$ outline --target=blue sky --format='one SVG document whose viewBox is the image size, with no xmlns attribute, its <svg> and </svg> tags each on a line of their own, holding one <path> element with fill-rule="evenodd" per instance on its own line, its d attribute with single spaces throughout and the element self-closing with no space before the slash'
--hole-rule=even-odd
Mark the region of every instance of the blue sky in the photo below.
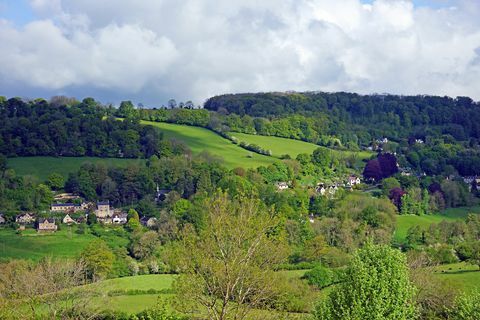
<svg viewBox="0 0 480 320">
<path fill-rule="evenodd" d="M 238 92 L 279 91 L 297 90 L 348 91 L 362 93 L 465 95 L 480 101 L 480 0 L 415 0 L 413 9 L 406 1 L 378 0 L 378 5 L 370 9 L 360 5 L 374 0 L 235 0 L 107 0 L 97 1 L 75 0 L 0 0 L 0 81 L 0 95 L 31 98 L 63 95 L 79 97 L 92 96 L 104 102 L 115 103 L 127 99 L 153 106 L 164 104 L 168 99 L 191 100 L 199 104 L 211 95 Z M 450 10 L 436 10 L 444 7 L 455 7 Z"/>
<path fill-rule="evenodd" d="M 22 25 L 31 21 L 35 18 L 35 16 L 31 7 L 28 0 L 0 0 L 0 17 L 11 21 L 17 24 Z"/>
</svg>

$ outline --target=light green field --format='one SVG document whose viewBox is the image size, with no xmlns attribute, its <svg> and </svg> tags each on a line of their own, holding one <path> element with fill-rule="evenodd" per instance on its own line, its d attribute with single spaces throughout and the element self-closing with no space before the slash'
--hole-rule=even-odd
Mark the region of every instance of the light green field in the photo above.
<svg viewBox="0 0 480 320">
<path fill-rule="evenodd" d="M 168 306 L 170 303 L 169 299 L 174 295 L 170 294 L 160 294 L 156 293 L 152 294 L 125 295 L 109 296 L 108 293 L 116 290 L 160 290 L 171 289 L 174 280 L 176 276 L 174 275 L 164 274 L 166 275 L 143 275 L 106 280 L 101 282 L 85 286 L 85 289 L 92 290 L 100 295 L 91 300 L 91 306 L 96 309 L 103 310 L 107 309 L 110 310 L 124 312 L 131 314 L 140 312 L 148 308 L 154 307 L 160 299 L 165 301 Z"/>
<path fill-rule="evenodd" d="M 207 129 L 199 127 L 166 123 L 158 122 L 142 121 L 142 123 L 154 126 L 160 128 L 166 138 L 175 139 L 183 142 L 196 154 L 206 151 L 212 154 L 223 158 L 225 165 L 230 168 L 241 167 L 252 168 L 264 165 L 265 167 L 278 160 L 274 158 L 254 153 L 244 149 L 234 144 L 230 141 Z"/>
<path fill-rule="evenodd" d="M 255 144 L 259 146 L 263 149 L 270 150 L 273 156 L 279 157 L 286 154 L 293 158 L 296 158 L 298 154 L 304 153 L 311 154 L 318 148 L 325 148 L 311 143 L 292 139 L 270 136 L 255 135 L 235 132 L 232 132 L 231 135 L 241 141 L 251 144 Z M 359 160 L 370 158 L 373 153 L 364 151 L 357 152 L 349 151 L 342 151 L 330 149 L 336 154 L 346 156 L 356 155 Z"/>
<path fill-rule="evenodd" d="M 97 158 L 95 157 L 46 157 L 41 156 L 37 157 L 25 157 L 9 158 L 7 163 L 8 167 L 14 169 L 18 175 L 29 175 L 36 176 L 40 181 L 44 181 L 51 173 L 55 172 L 67 177 L 69 173 L 77 171 L 81 165 L 87 162 L 96 163 L 102 163 L 108 166 L 116 166 L 125 167 L 132 163 L 144 163 L 144 160 L 138 159 Z"/>
<path fill-rule="evenodd" d="M 440 214 L 432 215 L 425 215 L 421 216 L 413 215 L 401 215 L 397 216 L 397 226 L 394 237 L 394 240 L 398 242 L 403 242 L 406 237 L 408 229 L 414 226 L 427 227 L 434 223 L 438 223 L 444 220 L 447 221 L 453 221 L 465 219 L 469 213 L 473 213 L 480 214 L 480 205 L 475 207 L 452 208 L 445 210 Z"/>
<path fill-rule="evenodd" d="M 435 268 L 435 276 L 439 277 L 439 278 L 448 280 L 452 285 L 452 287 L 461 291 L 471 291 L 480 289 L 480 270 L 478 266 L 476 266 L 464 263 L 458 263 L 454 264 L 442 265 Z"/>
<path fill-rule="evenodd" d="M 23 231 L 22 234 L 17 234 L 13 229 L 0 229 L 0 260 L 21 259 L 25 259 L 38 260 L 46 256 L 52 256 L 56 258 L 72 258 L 79 254 L 87 244 L 95 238 L 93 235 L 88 234 L 80 235 L 75 233 L 74 231 L 62 226 L 63 230 L 58 231 L 54 233 L 38 233 L 32 229 Z"/>
</svg>

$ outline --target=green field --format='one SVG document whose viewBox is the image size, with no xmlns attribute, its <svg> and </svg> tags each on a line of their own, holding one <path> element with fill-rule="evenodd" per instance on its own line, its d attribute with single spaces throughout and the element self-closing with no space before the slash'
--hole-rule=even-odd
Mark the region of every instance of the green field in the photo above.
<svg viewBox="0 0 480 320">
<path fill-rule="evenodd" d="M 118 166 L 125 167 L 132 163 L 144 163 L 144 160 L 138 159 L 99 158 L 93 157 L 46 157 L 41 156 L 37 157 L 26 157 L 8 158 L 8 167 L 14 169 L 18 175 L 29 175 L 36 176 L 40 181 L 44 181 L 51 173 L 55 172 L 67 177 L 69 173 L 77 171 L 81 165 L 87 162 L 96 163 L 102 163 L 108 166 Z"/>
<path fill-rule="evenodd" d="M 32 229 L 28 229 L 19 234 L 15 231 L 11 229 L 0 229 L 0 260 L 21 259 L 25 259 L 38 260 L 46 256 L 53 256 L 56 258 L 72 258 L 79 254 L 87 244 L 95 238 L 93 235 L 88 234 L 80 235 L 71 230 L 67 226 L 62 226 L 63 230 L 58 231 L 54 233 L 38 233 Z"/>
<path fill-rule="evenodd" d="M 234 132 L 229 133 L 241 142 L 245 142 L 249 144 L 255 144 L 259 146 L 263 149 L 270 150 L 273 156 L 278 157 L 287 154 L 294 159 L 298 154 L 305 153 L 310 154 L 318 148 L 323 148 L 315 144 L 298 140 L 269 136 L 256 135 Z M 341 151 L 330 149 L 336 154 L 345 156 L 356 155 L 359 160 L 370 158 L 373 153 L 365 151 L 356 152 L 350 151 Z"/>
<path fill-rule="evenodd" d="M 264 165 L 264 167 L 278 160 L 273 158 L 248 151 L 234 144 L 230 141 L 207 129 L 199 127 L 166 123 L 158 122 L 142 121 L 142 123 L 154 126 L 160 128 L 166 138 L 175 139 L 183 142 L 196 154 L 206 151 L 212 154 L 223 158 L 225 165 L 230 168 L 241 167 L 252 168 Z"/>
<path fill-rule="evenodd" d="M 453 288 L 458 289 L 462 291 L 471 291 L 480 289 L 480 270 L 478 266 L 471 265 L 464 263 L 457 263 L 451 264 L 443 265 L 436 267 L 434 271 L 436 276 L 442 279 L 445 279 L 450 282 Z"/>
<path fill-rule="evenodd" d="M 395 241 L 400 243 L 404 241 L 406 237 L 408 229 L 414 226 L 427 227 L 434 223 L 438 223 L 444 220 L 447 221 L 454 221 L 458 220 L 465 219 L 469 213 L 473 213 L 480 214 L 480 205 L 475 207 L 452 208 L 444 210 L 441 214 L 419 216 L 415 215 L 401 215 L 397 216 L 397 226 L 394 237 Z"/>
<path fill-rule="evenodd" d="M 163 275 L 143 275 L 106 280 L 95 284 L 85 286 L 86 289 L 96 292 L 99 296 L 91 300 L 91 306 L 96 309 L 104 310 L 106 309 L 129 313 L 137 313 L 145 309 L 155 306 L 159 299 L 166 300 L 167 303 L 172 294 L 156 294 L 121 295 L 109 296 L 108 293 L 116 290 L 144 290 L 146 291 L 150 289 L 159 290 L 171 289 L 174 280 L 176 276 L 167 274 Z"/>
</svg>

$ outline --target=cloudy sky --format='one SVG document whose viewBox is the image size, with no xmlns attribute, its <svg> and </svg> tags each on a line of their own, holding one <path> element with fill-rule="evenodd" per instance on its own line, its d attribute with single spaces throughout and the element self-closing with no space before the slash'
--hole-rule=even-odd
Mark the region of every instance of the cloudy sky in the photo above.
<svg viewBox="0 0 480 320">
<path fill-rule="evenodd" d="M 28 97 L 48 97 L 62 95 L 81 97 L 92 96 L 103 102 L 118 102 L 127 98 L 153 107 L 165 104 L 168 99 L 191 100 L 199 104 L 212 95 L 233 92 L 278 91 L 293 90 L 352 91 L 362 93 L 430 94 L 457 96 L 468 95 L 480 101 L 480 0 L 370 0 L 123 0 L 0 0 L 0 95 Z"/>
</svg>

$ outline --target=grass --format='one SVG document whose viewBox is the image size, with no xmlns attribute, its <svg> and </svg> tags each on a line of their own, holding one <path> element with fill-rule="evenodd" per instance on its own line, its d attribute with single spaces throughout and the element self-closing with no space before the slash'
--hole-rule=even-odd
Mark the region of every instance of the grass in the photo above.
<svg viewBox="0 0 480 320">
<path fill-rule="evenodd" d="M 244 149 L 215 133 L 207 129 L 199 127 L 166 123 L 158 122 L 142 121 L 142 123 L 154 126 L 160 128 L 166 138 L 175 139 L 183 142 L 191 149 L 194 154 L 198 154 L 205 151 L 220 157 L 224 160 L 224 164 L 229 168 L 241 167 L 250 168 L 261 166 L 266 166 L 278 160 L 274 158 L 254 153 Z"/>
<path fill-rule="evenodd" d="M 429 226 L 434 223 L 438 223 L 442 221 L 455 221 L 465 219 L 469 213 L 480 213 L 480 206 L 471 207 L 451 208 L 444 210 L 441 214 L 419 216 L 415 215 L 401 215 L 397 217 L 397 226 L 394 237 L 394 241 L 402 243 L 405 239 L 409 228 L 415 226 L 419 226 L 423 228 L 427 228 Z"/>
<path fill-rule="evenodd" d="M 171 294 L 150 294 L 128 295 L 109 296 L 108 293 L 117 290 L 147 290 L 151 289 L 158 290 L 171 289 L 176 275 L 162 274 L 160 275 L 141 275 L 107 280 L 84 287 L 101 295 L 91 300 L 91 307 L 95 309 L 104 310 L 106 309 L 116 311 L 128 313 L 137 313 L 148 308 L 154 307 L 160 299 L 166 301 L 168 306 L 169 298 L 174 296 Z"/>
<path fill-rule="evenodd" d="M 318 145 L 303 141 L 278 137 L 247 134 L 243 133 L 232 132 L 231 135 L 241 141 L 251 144 L 255 144 L 266 150 L 270 150 L 273 156 L 278 157 L 287 154 L 292 158 L 296 158 L 298 154 L 304 153 L 311 154 L 318 148 L 323 148 Z M 352 151 L 341 151 L 330 149 L 336 154 L 346 156 L 356 155 L 359 160 L 370 158 L 373 153 L 365 151 L 356 152 Z"/>
<path fill-rule="evenodd" d="M 52 256 L 58 258 L 71 258 L 77 256 L 89 242 L 96 238 L 92 235 L 88 234 L 80 235 L 75 233 L 73 227 L 70 231 L 67 226 L 62 226 L 63 230 L 58 231 L 54 233 L 38 233 L 32 229 L 28 229 L 19 234 L 15 231 L 11 229 L 0 229 L 0 260 L 23 259 L 38 260 L 46 256 Z"/>
<path fill-rule="evenodd" d="M 49 157 L 40 156 L 36 157 L 25 157 L 9 158 L 7 163 L 8 167 L 14 169 L 17 175 L 31 175 L 36 177 L 41 181 L 46 180 L 51 173 L 55 172 L 67 177 L 69 173 L 77 171 L 81 165 L 87 162 L 96 163 L 102 163 L 108 166 L 116 166 L 125 167 L 132 163 L 144 163 L 144 160 L 138 159 L 97 158 L 95 157 Z"/>
<path fill-rule="evenodd" d="M 480 270 L 478 266 L 470 265 L 463 262 L 461 263 L 449 264 L 436 267 L 434 271 L 436 276 L 442 279 L 445 279 L 451 283 L 452 287 L 460 290 L 469 292 L 480 289 Z"/>
</svg>

